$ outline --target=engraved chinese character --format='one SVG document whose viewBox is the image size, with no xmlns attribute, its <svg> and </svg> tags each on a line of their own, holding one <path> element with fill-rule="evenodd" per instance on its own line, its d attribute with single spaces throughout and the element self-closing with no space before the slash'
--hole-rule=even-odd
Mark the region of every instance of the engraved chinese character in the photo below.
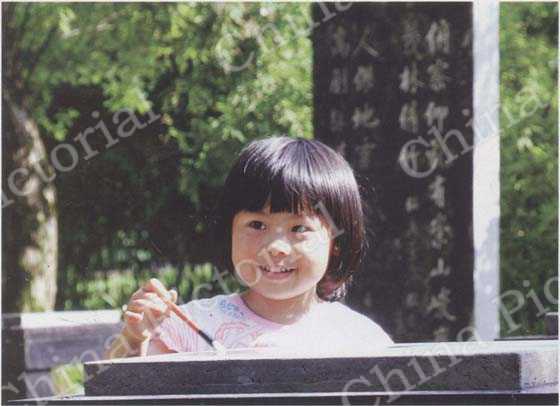
<svg viewBox="0 0 560 406">
<path fill-rule="evenodd" d="M 435 203 L 437 207 L 442 208 L 445 206 L 445 188 L 444 184 L 446 179 L 441 175 L 437 175 L 434 181 L 429 185 L 430 193 L 430 199 Z"/>
<path fill-rule="evenodd" d="M 422 56 L 419 51 L 419 46 L 422 40 L 422 36 L 420 33 L 418 26 L 418 22 L 411 15 L 403 21 L 403 32 L 401 37 L 403 44 L 403 53 L 407 56 L 413 56 L 420 60 Z"/>
<path fill-rule="evenodd" d="M 428 105 L 424 115 L 426 118 L 427 123 L 430 128 L 433 126 L 435 121 L 437 121 L 437 127 L 440 132 L 443 132 L 444 122 L 447 117 L 449 113 L 449 109 L 448 106 L 437 106 L 434 102 L 430 102 Z"/>
<path fill-rule="evenodd" d="M 401 111 L 399 117 L 399 123 L 402 130 L 414 133 L 418 133 L 418 127 L 419 123 L 417 109 L 417 100 L 412 101 L 402 106 Z"/>
<path fill-rule="evenodd" d="M 418 308 L 420 304 L 418 292 L 411 292 L 409 293 L 408 293 L 405 299 L 405 306 L 408 308 Z"/>
<path fill-rule="evenodd" d="M 408 214 L 418 209 L 419 205 L 418 198 L 417 196 L 409 196 L 406 198 L 405 205 L 405 210 L 406 210 Z M 414 168 L 415 171 L 417 168 L 417 164 L 415 161 L 416 168 Z"/>
<path fill-rule="evenodd" d="M 347 39 L 347 33 L 345 28 L 339 25 L 336 28 L 336 29 L 331 26 L 329 29 L 330 45 L 331 56 L 335 56 L 348 57 L 350 50 L 350 45 Z"/>
<path fill-rule="evenodd" d="M 432 277 L 442 276 L 446 276 L 450 275 L 450 268 L 446 266 L 445 267 L 444 259 L 442 258 L 438 258 L 438 263 L 436 267 L 431 269 L 429 276 Z"/>
<path fill-rule="evenodd" d="M 405 148 L 401 148 L 401 151 L 399 155 L 399 162 L 402 168 L 408 168 L 404 171 L 413 176 L 418 172 L 418 163 L 419 153 L 417 149 L 416 145 L 410 145 Z"/>
<path fill-rule="evenodd" d="M 450 31 L 448 22 L 444 19 L 440 19 L 439 22 L 432 22 L 429 30 L 425 38 L 428 45 L 428 49 L 429 53 L 433 55 L 439 51 L 449 55 L 450 51 Z"/>
<path fill-rule="evenodd" d="M 429 225 L 429 233 L 432 238 L 431 241 L 431 245 L 433 248 L 440 249 L 449 242 L 449 238 L 452 233 L 451 227 L 447 224 L 447 217 L 442 213 L 438 213 L 435 218 L 432 219 Z"/>
<path fill-rule="evenodd" d="M 433 336 L 435 342 L 444 342 L 449 341 L 450 330 L 449 327 L 443 326 L 439 326 L 434 332 Z"/>
<path fill-rule="evenodd" d="M 442 208 L 445 206 L 445 188 L 444 184 L 445 180 L 441 175 L 437 175 L 434 181 L 429 185 L 429 189 L 431 193 L 429 198 L 435 203 L 437 207 Z"/>
<path fill-rule="evenodd" d="M 369 128 L 375 128 L 380 124 L 380 120 L 376 117 L 374 108 L 370 107 L 368 103 L 366 103 L 363 108 L 357 108 L 355 109 L 352 117 L 353 127 L 355 129 L 362 127 Z"/>
<path fill-rule="evenodd" d="M 403 92 L 407 93 L 416 94 L 418 88 L 425 86 L 418 78 L 418 72 L 416 62 L 413 62 L 410 68 L 406 65 L 403 71 L 399 76 L 401 80 L 400 84 L 400 88 Z"/>
<path fill-rule="evenodd" d="M 436 165 L 440 162 L 443 162 L 445 158 L 443 151 L 442 151 L 440 146 L 437 141 L 433 139 L 430 143 L 430 148 L 426 151 L 425 155 L 428 160 L 429 164 L 430 167 L 434 167 Z"/>
<path fill-rule="evenodd" d="M 359 51 L 363 49 L 370 55 L 376 58 L 380 56 L 380 52 L 375 49 L 374 46 L 373 30 L 370 29 L 370 27 L 366 27 L 355 50 L 353 51 L 352 56 L 355 56 Z"/>
<path fill-rule="evenodd" d="M 371 161 L 371 155 L 372 151 L 376 148 L 376 144 L 372 143 L 368 141 L 360 145 L 359 145 L 354 149 L 357 154 L 358 159 L 357 161 L 359 170 L 364 170 L 368 169 Z"/>
<path fill-rule="evenodd" d="M 440 318 L 444 318 L 450 321 L 455 321 L 457 316 L 450 314 L 448 308 L 450 301 L 449 296 L 451 292 L 447 287 L 442 287 L 440 291 L 437 296 L 431 296 L 430 301 L 427 307 L 427 313 L 436 312 L 435 317 Z"/>
<path fill-rule="evenodd" d="M 348 72 L 347 68 L 335 68 L 332 73 L 332 76 L 329 88 L 330 93 L 337 94 L 343 94 L 348 93 Z"/>
<path fill-rule="evenodd" d="M 357 72 L 353 80 L 356 91 L 361 92 L 366 92 L 372 88 L 374 84 L 374 77 L 373 66 L 358 66 Z"/>
<path fill-rule="evenodd" d="M 330 128 L 332 132 L 339 132 L 343 130 L 344 126 L 344 118 L 343 114 L 340 110 L 334 109 L 333 108 L 330 112 Z"/>
<path fill-rule="evenodd" d="M 445 71 L 449 68 L 449 64 L 441 59 L 437 59 L 435 63 L 431 64 L 427 69 L 429 76 L 429 85 L 432 90 L 436 92 L 439 92 L 447 88 L 447 84 L 446 83 L 450 81 L 450 77 L 445 74 Z"/>
</svg>

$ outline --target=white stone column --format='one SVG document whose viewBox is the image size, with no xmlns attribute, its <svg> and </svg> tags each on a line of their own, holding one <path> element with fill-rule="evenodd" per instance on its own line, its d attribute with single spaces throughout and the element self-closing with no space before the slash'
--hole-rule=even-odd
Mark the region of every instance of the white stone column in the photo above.
<svg viewBox="0 0 560 406">
<path fill-rule="evenodd" d="M 499 0 L 475 0 L 473 4 L 473 46 L 474 68 L 474 89 L 473 101 L 474 117 L 473 121 L 475 144 L 473 159 L 473 205 L 474 261 L 474 324 L 480 340 L 492 340 L 499 336 L 499 316 L 500 274 L 499 249 L 500 227 L 500 176 L 499 89 Z"/>
</svg>

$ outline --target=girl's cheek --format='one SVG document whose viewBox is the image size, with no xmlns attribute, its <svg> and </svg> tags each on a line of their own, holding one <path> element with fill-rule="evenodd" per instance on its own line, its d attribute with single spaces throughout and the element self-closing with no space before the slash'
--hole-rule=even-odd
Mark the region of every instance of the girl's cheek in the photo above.
<svg viewBox="0 0 560 406">
<path fill-rule="evenodd" d="M 255 261 L 248 259 L 242 260 L 235 264 L 235 268 L 236 274 L 238 281 L 246 287 L 251 287 L 258 283 L 261 277 L 261 273 L 258 269 L 258 265 Z"/>
<path fill-rule="evenodd" d="M 257 239 L 257 234 L 251 230 L 245 230 L 239 233 L 239 241 L 241 244 L 248 245 L 253 244 Z"/>
<path fill-rule="evenodd" d="M 255 260 L 259 260 L 266 252 L 266 248 L 264 234 L 256 232 L 250 231 L 242 234 L 238 240 L 239 248 L 242 258 L 242 260 L 248 259 Z"/>
<path fill-rule="evenodd" d="M 326 241 L 318 235 L 314 235 L 304 239 L 297 244 L 299 251 L 305 254 L 310 254 L 317 251 L 319 249 L 324 245 L 328 243 L 328 241 Z"/>
<path fill-rule="evenodd" d="M 296 244 L 296 250 L 302 254 L 306 254 L 310 253 L 313 249 L 313 247 L 314 243 L 310 240 L 309 239 L 305 239 Z"/>
</svg>

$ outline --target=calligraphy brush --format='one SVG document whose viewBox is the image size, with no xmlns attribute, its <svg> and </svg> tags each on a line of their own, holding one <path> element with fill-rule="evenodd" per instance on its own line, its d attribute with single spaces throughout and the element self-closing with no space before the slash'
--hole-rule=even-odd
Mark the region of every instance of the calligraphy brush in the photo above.
<svg viewBox="0 0 560 406">
<path fill-rule="evenodd" d="M 226 349 L 221 343 L 216 340 L 212 340 L 210 336 L 206 333 L 195 323 L 187 317 L 185 313 L 181 310 L 179 306 L 170 300 L 164 300 L 164 301 L 176 315 L 188 325 L 192 329 L 207 343 L 220 354 L 225 354 Z"/>
</svg>

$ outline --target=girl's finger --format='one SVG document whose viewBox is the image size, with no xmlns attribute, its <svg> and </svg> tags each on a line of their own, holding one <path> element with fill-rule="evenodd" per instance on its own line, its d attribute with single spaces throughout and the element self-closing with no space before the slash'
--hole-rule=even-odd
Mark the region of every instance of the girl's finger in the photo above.
<svg viewBox="0 0 560 406">
<path fill-rule="evenodd" d="M 129 323 L 134 324 L 140 323 L 143 319 L 143 314 L 140 313 L 136 313 L 128 310 L 124 313 L 123 317 L 125 321 L 125 322 Z"/>
<path fill-rule="evenodd" d="M 145 288 L 140 288 L 132 294 L 130 300 L 136 299 L 142 297 L 144 294 L 145 296 L 146 290 L 143 289 Z"/>
<path fill-rule="evenodd" d="M 164 312 L 166 312 L 170 311 L 166 302 L 162 299 L 157 294 L 153 293 L 146 293 L 144 297 L 141 299 L 145 299 L 150 301 L 154 304 L 158 306 L 158 308 L 165 309 Z"/>
<path fill-rule="evenodd" d="M 140 328 L 140 325 L 134 325 L 132 324 L 126 323 L 121 333 L 126 337 L 131 337 L 135 341 L 142 341 L 147 338 L 149 338 L 151 334 L 148 328 Z"/>
<path fill-rule="evenodd" d="M 139 299 L 146 299 L 151 301 L 155 303 L 164 304 L 164 302 L 162 298 L 156 293 L 150 292 L 145 292 L 144 295 Z"/>
<path fill-rule="evenodd" d="M 155 303 L 150 300 L 146 299 L 136 299 L 129 304 L 127 310 L 138 313 L 141 313 L 149 310 L 158 314 L 162 314 L 168 312 L 168 308 L 165 304 L 159 303 Z"/>
<path fill-rule="evenodd" d="M 125 324 L 135 331 L 142 327 L 142 330 L 152 332 L 157 328 L 166 317 L 160 314 L 155 314 L 157 313 L 150 309 L 146 309 L 144 312 L 140 313 L 131 312 L 127 311 L 124 318 Z"/>
<path fill-rule="evenodd" d="M 153 311 L 149 310 L 144 313 L 143 324 L 152 332 L 156 330 L 161 323 L 167 318 L 167 314 L 155 314 Z"/>
<path fill-rule="evenodd" d="M 159 280 L 155 278 L 151 278 L 143 287 L 145 291 L 157 293 L 161 298 L 167 300 L 171 299 L 171 294 Z"/>
<path fill-rule="evenodd" d="M 171 294 L 171 301 L 176 304 L 178 296 L 178 292 L 174 289 L 172 289 L 169 291 Z"/>
<path fill-rule="evenodd" d="M 149 316 L 150 312 L 140 314 L 128 311 L 124 314 L 124 319 L 130 333 L 136 338 L 141 337 L 145 338 L 147 333 L 151 332 L 152 336 L 155 333 L 159 334 L 160 330 L 161 318 L 159 319 Z M 142 334 L 137 330 L 141 328 Z"/>
</svg>

